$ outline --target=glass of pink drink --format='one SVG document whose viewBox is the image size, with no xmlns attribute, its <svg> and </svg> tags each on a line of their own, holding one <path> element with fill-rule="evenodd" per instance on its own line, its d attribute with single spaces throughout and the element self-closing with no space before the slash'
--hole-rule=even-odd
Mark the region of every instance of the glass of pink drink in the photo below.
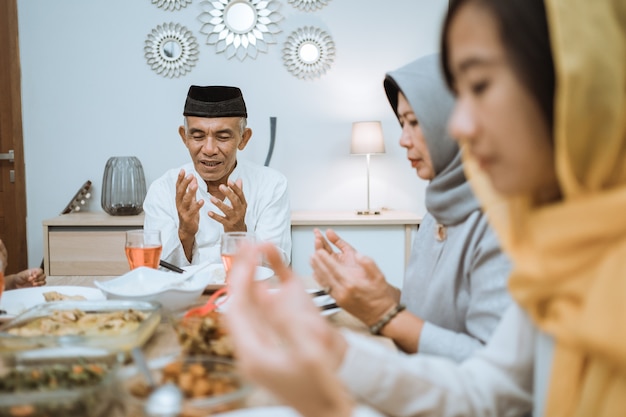
<svg viewBox="0 0 626 417">
<path fill-rule="evenodd" d="M 227 232 L 222 235 L 221 240 L 221 257 L 227 275 L 227 277 L 235 255 L 243 241 L 251 244 L 257 242 L 254 233 L 248 232 Z"/>
<path fill-rule="evenodd" d="M 131 230 L 126 232 L 126 239 L 125 250 L 129 265 L 131 270 L 143 266 L 157 269 L 159 265 L 162 248 L 161 238 L 159 230 Z"/>
</svg>

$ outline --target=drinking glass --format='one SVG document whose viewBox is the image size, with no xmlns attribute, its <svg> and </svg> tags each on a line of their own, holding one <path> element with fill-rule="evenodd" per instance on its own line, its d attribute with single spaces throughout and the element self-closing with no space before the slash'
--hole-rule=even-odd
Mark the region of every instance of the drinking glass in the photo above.
<svg viewBox="0 0 626 417">
<path fill-rule="evenodd" d="M 151 267 L 149 268 L 157 269 L 159 265 L 162 248 L 161 238 L 159 230 L 131 230 L 126 232 L 126 237 L 125 250 L 129 265 L 131 270 L 141 266 Z"/>
<path fill-rule="evenodd" d="M 221 251 L 220 251 L 223 264 L 227 275 L 231 267 L 235 255 L 243 242 L 255 243 L 256 239 L 254 233 L 248 232 L 226 232 L 221 237 Z"/>
</svg>

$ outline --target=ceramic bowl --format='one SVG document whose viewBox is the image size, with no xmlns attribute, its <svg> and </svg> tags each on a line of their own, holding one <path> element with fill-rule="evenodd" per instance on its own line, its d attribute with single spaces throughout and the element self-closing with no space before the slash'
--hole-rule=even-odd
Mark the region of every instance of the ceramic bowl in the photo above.
<svg viewBox="0 0 626 417">
<path fill-rule="evenodd" d="M 172 272 L 167 272 L 145 267 L 139 267 L 117 278 L 107 281 L 95 281 L 94 283 L 105 295 L 109 299 L 135 300 L 146 301 L 155 301 L 160 303 L 164 309 L 172 311 L 183 309 L 198 302 L 199 298 L 209 283 L 214 281 L 209 269 L 198 269 L 180 274 Z"/>
</svg>

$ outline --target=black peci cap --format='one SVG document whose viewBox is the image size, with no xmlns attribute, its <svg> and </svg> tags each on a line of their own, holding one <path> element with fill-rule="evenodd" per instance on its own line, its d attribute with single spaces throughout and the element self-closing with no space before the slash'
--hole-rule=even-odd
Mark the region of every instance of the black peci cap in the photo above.
<svg viewBox="0 0 626 417">
<path fill-rule="evenodd" d="M 190 116 L 211 118 L 226 117 L 247 117 L 247 112 L 244 100 L 240 89 L 236 87 L 222 86 L 196 86 L 192 85 L 189 89 L 183 113 L 184 116 Z"/>
</svg>

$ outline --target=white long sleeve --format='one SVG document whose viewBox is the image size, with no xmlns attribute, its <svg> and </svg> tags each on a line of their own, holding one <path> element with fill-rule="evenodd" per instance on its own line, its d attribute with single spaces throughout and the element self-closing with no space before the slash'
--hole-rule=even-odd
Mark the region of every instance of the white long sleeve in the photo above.
<svg viewBox="0 0 626 417">
<path fill-rule="evenodd" d="M 355 334 L 346 332 L 349 348 L 338 374 L 357 399 L 390 416 L 437 416 L 441 417 L 464 416 L 524 416 L 532 407 L 532 395 L 535 329 L 522 310 L 515 305 L 509 308 L 486 347 L 476 352 L 474 356 L 459 364 L 449 359 L 421 354 L 410 355 L 394 352 L 372 341 Z"/>
<path fill-rule="evenodd" d="M 209 211 L 222 212 L 210 202 L 210 195 L 202 185 L 204 181 L 194 169 L 191 162 L 181 167 L 170 170 L 151 184 L 144 202 L 145 219 L 144 229 L 156 229 L 161 231 L 163 247 L 161 258 L 178 266 L 185 266 L 207 262 L 221 262 L 220 253 L 220 238 L 223 232 L 223 225 L 207 216 Z M 241 178 L 243 183 L 243 189 L 247 204 L 245 221 L 248 231 L 253 231 L 259 240 L 272 242 L 284 251 L 289 260 L 291 253 L 290 205 L 286 178 L 276 170 L 239 160 L 237 166 L 229 178 L 234 181 Z M 200 211 L 199 230 L 196 234 L 191 263 L 186 258 L 178 234 L 179 221 L 175 200 L 177 176 L 181 168 L 187 173 L 194 173 L 201 187 L 198 189 L 196 198 L 204 200 L 204 205 Z"/>
</svg>

